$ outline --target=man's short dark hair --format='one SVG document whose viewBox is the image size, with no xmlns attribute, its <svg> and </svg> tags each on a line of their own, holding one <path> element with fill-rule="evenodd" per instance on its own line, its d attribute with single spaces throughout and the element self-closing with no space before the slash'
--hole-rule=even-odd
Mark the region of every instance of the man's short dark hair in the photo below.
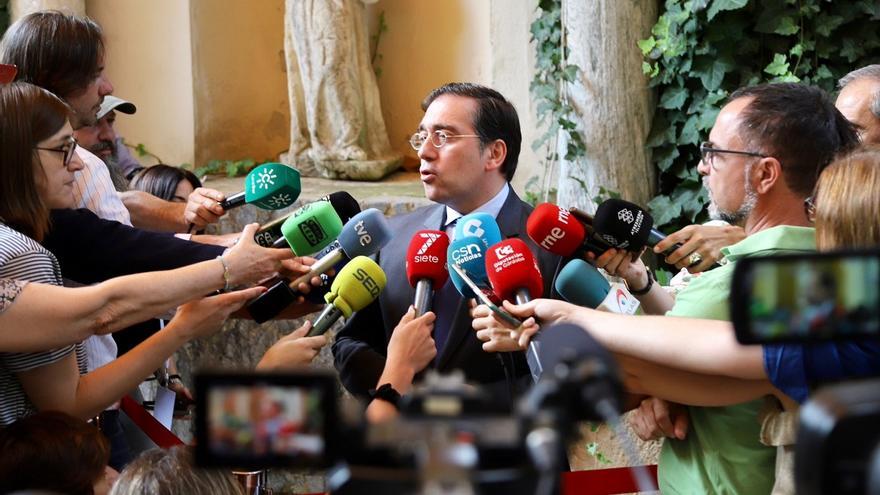
<svg viewBox="0 0 880 495">
<path fill-rule="evenodd" d="M 0 62 L 17 65 L 18 71 L 16 79 L 42 87 L 63 98 L 69 97 L 85 89 L 98 76 L 104 53 L 104 42 L 101 28 L 89 18 L 55 11 L 42 11 L 27 15 L 9 27 L 0 42 Z"/>
<path fill-rule="evenodd" d="M 512 179 L 516 170 L 522 139 L 518 115 L 513 105 L 502 95 L 496 90 L 483 86 L 471 83 L 448 83 L 432 91 L 422 102 L 422 109 L 426 111 L 432 102 L 443 95 L 452 95 L 471 98 L 477 101 L 477 110 L 473 118 L 473 125 L 476 132 L 480 137 L 481 150 L 490 143 L 499 139 L 505 142 L 507 149 L 507 154 L 501 168 L 508 182 Z"/>
<path fill-rule="evenodd" d="M 742 88 L 731 94 L 729 101 L 747 97 L 752 99 L 741 115 L 741 122 L 738 130 L 750 147 L 775 158 L 781 163 L 785 182 L 789 189 L 806 197 L 812 192 L 820 172 L 839 154 L 849 151 L 858 145 L 858 136 L 850 122 L 837 110 L 828 94 L 820 88 L 794 83 L 775 83 Z"/>
</svg>

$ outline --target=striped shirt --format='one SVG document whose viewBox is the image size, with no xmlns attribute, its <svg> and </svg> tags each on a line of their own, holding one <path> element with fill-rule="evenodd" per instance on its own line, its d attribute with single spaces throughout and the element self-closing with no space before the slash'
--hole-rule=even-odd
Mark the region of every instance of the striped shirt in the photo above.
<svg viewBox="0 0 880 495">
<path fill-rule="evenodd" d="M 77 147 L 76 151 L 84 166 L 82 170 L 75 172 L 75 181 L 73 185 L 74 198 L 78 208 L 86 208 L 95 213 L 98 217 L 131 226 L 130 215 L 119 197 L 106 164 L 98 157 L 82 147 Z M 117 354 L 117 347 L 113 338 L 109 335 L 95 335 L 87 339 L 86 348 L 89 359 L 89 371 L 96 369 L 114 360 Z M 79 284 L 66 283 L 65 285 L 74 286 Z"/>
<path fill-rule="evenodd" d="M 78 367 L 81 374 L 86 372 L 86 355 L 82 343 L 49 351 L 34 353 L 0 353 L 0 425 L 7 425 L 16 420 L 34 412 L 35 408 L 26 395 L 16 374 L 58 362 L 75 352 Z M 59 264 L 53 255 L 32 239 L 0 223 L 0 278 L 4 278 L 58 285 L 62 282 Z M 16 329 L 4 328 L 3 331 L 16 331 Z"/>
</svg>

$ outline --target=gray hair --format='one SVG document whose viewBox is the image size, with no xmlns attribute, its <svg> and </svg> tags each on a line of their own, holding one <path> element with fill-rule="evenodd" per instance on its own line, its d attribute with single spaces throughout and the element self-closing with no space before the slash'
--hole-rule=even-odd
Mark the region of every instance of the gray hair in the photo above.
<svg viewBox="0 0 880 495">
<path fill-rule="evenodd" d="M 852 71 L 841 78 L 838 82 L 838 88 L 842 89 L 853 81 L 860 79 L 871 79 L 880 83 L 880 64 L 872 64 Z M 880 91 L 874 94 L 870 109 L 875 117 L 880 118 Z"/>
<path fill-rule="evenodd" d="M 180 493 L 191 495 L 243 495 L 244 491 L 232 477 L 230 473 L 212 469 L 200 469 L 193 465 L 191 452 L 188 448 L 177 446 L 167 450 L 155 449 L 146 451 L 125 467 L 111 491 L 110 495 L 172 495 Z"/>
</svg>

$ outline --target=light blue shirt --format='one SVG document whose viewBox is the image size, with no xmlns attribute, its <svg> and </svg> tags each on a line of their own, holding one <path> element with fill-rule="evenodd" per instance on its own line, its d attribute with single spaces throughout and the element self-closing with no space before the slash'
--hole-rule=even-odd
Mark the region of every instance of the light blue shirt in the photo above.
<svg viewBox="0 0 880 495">
<path fill-rule="evenodd" d="M 510 185 L 506 182 L 499 192 L 491 199 L 471 212 L 469 213 L 475 213 L 480 212 L 489 214 L 496 218 L 508 197 L 510 190 Z M 450 237 L 450 241 L 454 241 L 454 228 L 450 228 L 450 224 L 465 215 L 446 205 L 446 216 L 445 223 L 443 228 Z"/>
</svg>

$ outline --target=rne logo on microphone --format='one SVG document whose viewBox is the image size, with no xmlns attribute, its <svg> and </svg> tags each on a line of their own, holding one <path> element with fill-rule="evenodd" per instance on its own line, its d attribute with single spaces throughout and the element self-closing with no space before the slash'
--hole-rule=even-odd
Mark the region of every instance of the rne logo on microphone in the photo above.
<svg viewBox="0 0 880 495">
<path fill-rule="evenodd" d="M 438 238 L 440 238 L 440 234 L 434 233 L 428 233 L 424 232 L 419 234 L 421 238 L 426 239 L 426 240 L 416 253 L 417 255 L 421 255 L 425 254 L 430 247 L 435 243 Z"/>
<path fill-rule="evenodd" d="M 478 220 L 472 219 L 465 222 L 462 227 L 462 233 L 466 236 L 482 237 L 486 233 L 481 227 L 482 223 Z"/>
<path fill-rule="evenodd" d="M 632 224 L 634 220 L 634 215 L 630 210 L 626 209 L 621 209 L 617 215 L 618 219 L 628 224 Z"/>
<path fill-rule="evenodd" d="M 512 246 L 506 245 L 496 248 L 495 249 L 495 253 L 498 258 L 503 258 L 510 255 L 514 254 L 514 250 Z"/>
</svg>

